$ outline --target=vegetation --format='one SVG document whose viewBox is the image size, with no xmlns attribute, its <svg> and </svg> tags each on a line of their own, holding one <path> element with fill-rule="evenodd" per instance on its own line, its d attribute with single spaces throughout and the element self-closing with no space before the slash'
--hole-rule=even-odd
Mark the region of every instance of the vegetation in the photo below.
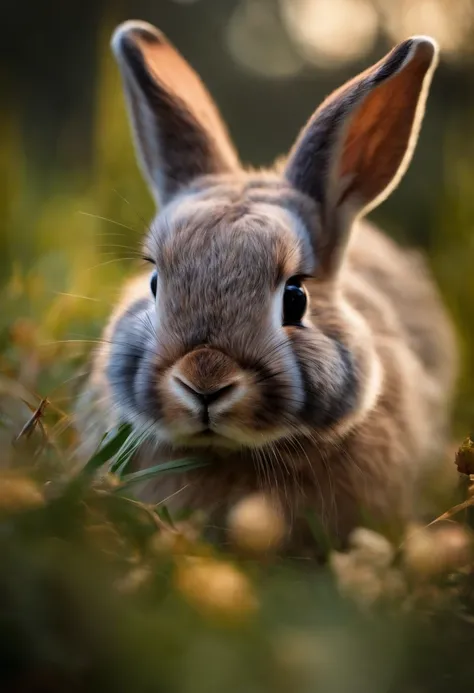
<svg viewBox="0 0 474 693">
<path fill-rule="evenodd" d="M 410 527 L 400 546 L 392 546 L 384 537 L 366 529 L 355 530 L 348 553 L 329 550 L 325 566 L 278 559 L 275 552 L 285 532 L 280 519 L 262 498 L 248 499 L 237 506 L 227 522 L 233 552 L 215 549 L 201 538 L 199 518 L 171 519 L 164 506 L 145 505 L 132 498 L 137 474 L 127 472 L 127 459 L 133 451 L 133 437 L 125 426 L 109 434 L 85 466 L 75 470 L 66 452 L 64 418 L 58 411 L 48 413 L 48 401 L 41 401 L 10 446 L 10 466 L 0 473 L 0 640 L 0 687 L 2 691 L 189 691 L 275 691 L 341 693 L 373 691 L 463 691 L 474 679 L 474 665 L 469 653 L 474 625 L 474 543 L 469 514 L 474 503 L 474 443 L 468 438 L 455 456 L 463 480 L 465 499 L 427 527 Z M 171 465 L 152 473 L 174 473 Z M 193 466 L 192 459 L 173 464 Z"/>
<path fill-rule="evenodd" d="M 399 546 L 390 545 L 383 537 L 358 529 L 347 554 L 329 551 L 326 564 L 317 569 L 303 561 L 278 560 L 275 553 L 284 530 L 261 499 L 252 499 L 228 519 L 233 552 L 215 549 L 202 539 L 199 522 L 169 517 L 165 508 L 143 505 L 133 498 L 135 478 L 127 473 L 126 459 L 134 445 L 127 430 L 112 431 L 82 471 L 75 467 L 72 453 L 76 440 L 69 415 L 91 350 L 125 276 L 139 267 L 139 246 L 153 208 L 138 173 L 127 128 L 118 77 L 107 50 L 108 28 L 99 41 L 96 109 L 90 139 L 91 162 L 73 175 L 32 162 L 15 108 L 2 114 L 0 125 L 0 258 L 0 641 L 0 691 L 28 693 L 66 691 L 102 692 L 225 693 L 444 693 L 463 692 L 473 685 L 474 567 L 472 475 L 474 471 L 473 441 L 467 440 L 456 456 L 461 482 L 459 504 L 453 508 L 439 506 L 439 520 L 429 527 L 412 527 Z M 456 322 L 465 359 L 455 417 L 455 435 L 460 440 L 471 430 L 474 414 L 474 284 L 472 278 L 474 159 L 470 134 L 472 111 L 440 93 L 434 99 L 427 133 L 411 178 L 379 217 L 396 236 L 424 245 Z M 430 177 L 433 141 L 443 157 L 437 188 Z M 69 151 L 72 142 L 65 125 L 56 148 Z M 257 127 L 244 142 L 249 151 L 261 138 Z M 441 69 L 440 83 L 447 84 L 454 75 Z M 445 107 L 451 119 L 437 126 Z M 407 221 L 405 236 L 396 223 Z M 238 110 L 229 100 L 223 111 Z"/>
</svg>

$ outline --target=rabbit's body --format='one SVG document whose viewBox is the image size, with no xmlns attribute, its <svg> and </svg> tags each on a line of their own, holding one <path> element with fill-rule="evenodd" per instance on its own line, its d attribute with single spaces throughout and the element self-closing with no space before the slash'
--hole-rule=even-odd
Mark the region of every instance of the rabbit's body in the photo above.
<svg viewBox="0 0 474 693">
<path fill-rule="evenodd" d="M 143 437 L 134 462 L 136 470 L 174 459 L 199 457 L 208 464 L 194 471 L 157 478 L 144 484 L 140 496 L 154 502 L 166 501 L 170 508 L 202 509 L 218 519 L 241 497 L 262 488 L 278 497 L 293 527 L 292 546 L 300 541 L 299 520 L 307 511 L 316 513 L 331 533 L 343 539 L 355 524 L 367 520 L 394 526 L 412 516 L 414 484 L 425 466 L 439 457 L 445 441 L 456 363 L 453 334 L 434 285 L 420 256 L 402 249 L 365 221 L 356 221 L 348 243 L 350 226 L 361 210 L 385 194 L 406 163 L 406 151 L 417 125 L 425 75 L 432 69 L 434 47 L 424 39 L 408 41 L 320 109 L 296 144 L 282 175 L 239 171 L 224 130 L 210 132 L 185 109 L 190 105 L 177 99 L 169 118 L 173 94 L 160 101 L 165 80 L 154 63 L 153 76 L 158 89 L 144 105 L 158 116 L 161 158 L 175 145 L 176 128 L 184 127 L 186 146 L 163 170 L 156 184 L 162 208 L 146 241 L 146 252 L 158 269 L 151 286 L 149 273 L 129 283 L 104 335 L 82 403 L 85 444 L 94 445 L 107 429 L 123 420 L 132 422 Z M 163 51 L 175 61 L 177 53 L 147 25 L 132 24 L 119 31 L 114 44 L 126 81 L 135 79 L 129 97 L 137 128 L 143 127 L 136 89 L 148 89 L 147 51 Z M 376 171 L 364 172 L 364 155 L 371 147 L 359 138 L 372 137 L 371 116 L 395 130 L 400 140 Z M 352 113 L 337 162 L 344 184 L 339 192 L 328 169 L 327 143 L 338 142 L 336 129 L 343 122 L 344 108 Z M 379 112 L 385 103 L 384 79 L 408 101 L 403 118 Z M 142 159 L 152 181 L 156 167 L 139 128 L 137 134 Z M 190 174 L 183 174 L 183 162 L 191 151 Z M 208 121 L 217 116 L 209 109 Z"/>
</svg>

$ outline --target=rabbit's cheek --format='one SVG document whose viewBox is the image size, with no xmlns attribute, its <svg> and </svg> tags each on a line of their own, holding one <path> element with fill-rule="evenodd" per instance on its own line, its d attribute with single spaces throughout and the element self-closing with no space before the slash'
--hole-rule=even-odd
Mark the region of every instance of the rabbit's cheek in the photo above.
<svg viewBox="0 0 474 693">
<path fill-rule="evenodd" d="M 293 346 L 302 380 L 304 403 L 299 414 L 300 423 L 321 430 L 332 427 L 351 413 L 357 405 L 359 391 L 357 368 L 352 353 L 341 343 L 315 330 L 306 330 L 293 334 Z"/>
</svg>

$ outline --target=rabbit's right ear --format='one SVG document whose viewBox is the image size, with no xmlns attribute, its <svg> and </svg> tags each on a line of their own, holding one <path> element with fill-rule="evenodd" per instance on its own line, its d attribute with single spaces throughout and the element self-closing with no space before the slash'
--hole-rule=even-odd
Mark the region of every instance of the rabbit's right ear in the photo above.
<svg viewBox="0 0 474 693">
<path fill-rule="evenodd" d="M 437 45 L 429 37 L 413 37 L 398 45 L 382 60 L 329 96 L 312 117 L 290 153 L 285 172 L 287 179 L 299 190 L 314 199 L 319 207 L 322 227 L 316 242 L 321 275 L 333 278 L 341 263 L 354 219 L 378 205 L 397 185 L 408 165 L 418 136 L 430 82 L 437 60 Z"/>
<path fill-rule="evenodd" d="M 148 23 L 137 21 L 128 21 L 119 26 L 114 33 L 111 44 L 121 72 L 129 114 L 133 127 L 135 142 L 142 167 L 158 204 L 163 206 L 184 186 L 200 175 L 230 172 L 239 168 L 239 161 L 214 102 L 198 76 L 185 60 L 157 29 Z"/>
</svg>

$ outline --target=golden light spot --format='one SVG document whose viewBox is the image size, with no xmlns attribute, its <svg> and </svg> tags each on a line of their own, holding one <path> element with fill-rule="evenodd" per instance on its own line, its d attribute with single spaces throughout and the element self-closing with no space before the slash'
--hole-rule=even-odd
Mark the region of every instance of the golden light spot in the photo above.
<svg viewBox="0 0 474 693">
<path fill-rule="evenodd" d="M 304 62 L 293 48 L 278 16 L 277 8 L 274 3 L 267 0 L 245 0 L 236 6 L 227 28 L 227 42 L 230 53 L 237 63 L 248 70 L 268 78 L 284 78 L 295 74 L 304 66 Z"/>
<path fill-rule="evenodd" d="M 421 34 L 433 36 L 438 42 L 444 54 L 454 54 L 465 49 L 470 49 L 470 33 L 472 31 L 474 11 L 470 0 L 399 0 L 395 3 L 391 0 L 378 0 L 386 31 L 394 41 L 401 41 L 412 35 Z"/>
<path fill-rule="evenodd" d="M 321 67 L 331 68 L 355 61 L 370 53 L 377 37 L 379 25 L 378 15 L 371 2 L 366 0 L 289 0 L 280 0 L 281 8 L 287 27 L 299 50 L 307 60 Z"/>
<path fill-rule="evenodd" d="M 43 506 L 45 502 L 44 497 L 38 485 L 32 480 L 26 477 L 18 476 L 2 475 L 0 478 L 0 511 L 10 513 L 34 509 Z"/>
<path fill-rule="evenodd" d="M 204 615 L 238 620 L 245 619 L 257 609 L 257 600 L 249 581 L 246 576 L 230 563 L 218 561 L 212 558 L 188 557 L 182 559 L 178 562 L 176 574 L 176 584 L 178 589 L 189 603 Z"/>
<path fill-rule="evenodd" d="M 403 547 L 404 561 L 407 570 L 415 577 L 423 579 L 432 577 L 457 570 L 465 566 L 471 560 L 473 551 L 472 538 L 465 528 L 455 523 L 437 528 L 415 528 L 411 530 L 406 539 Z"/>
<path fill-rule="evenodd" d="M 286 529 L 285 522 L 282 511 L 271 500 L 262 494 L 253 494 L 243 499 L 231 510 L 228 520 L 229 532 L 232 540 L 238 548 L 253 553 L 263 553 L 277 549 L 284 540 Z"/>
</svg>

